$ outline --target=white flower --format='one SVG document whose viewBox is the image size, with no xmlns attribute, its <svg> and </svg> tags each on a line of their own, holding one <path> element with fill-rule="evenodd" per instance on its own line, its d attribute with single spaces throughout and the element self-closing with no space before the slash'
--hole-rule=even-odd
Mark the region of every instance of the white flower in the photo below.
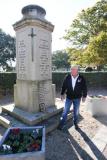
<svg viewBox="0 0 107 160">
<path fill-rule="evenodd" d="M 4 144 L 2 145 L 4 150 L 11 150 L 11 147 L 8 145 Z"/>
</svg>

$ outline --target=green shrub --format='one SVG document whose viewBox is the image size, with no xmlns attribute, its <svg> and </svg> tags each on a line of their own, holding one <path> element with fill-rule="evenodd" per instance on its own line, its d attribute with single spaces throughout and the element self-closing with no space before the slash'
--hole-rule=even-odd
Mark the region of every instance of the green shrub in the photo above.
<svg viewBox="0 0 107 160">
<path fill-rule="evenodd" d="M 8 73 L 0 73 L 0 85 L 1 93 L 2 91 L 4 95 L 5 94 L 8 92 L 11 92 L 9 93 L 13 92 L 13 87 L 16 82 L 16 73 L 10 73 L 12 72 Z"/>
<path fill-rule="evenodd" d="M 84 76 L 86 80 L 88 88 L 106 88 L 107 86 L 107 72 L 81 72 L 80 74 Z M 64 77 L 70 72 L 53 72 L 52 76 L 52 80 L 55 85 L 56 83 L 56 89 L 59 90 L 60 90 L 63 82 Z"/>
<path fill-rule="evenodd" d="M 107 72 L 81 72 L 80 74 L 84 76 L 86 79 L 88 88 L 106 88 L 107 86 Z M 13 92 L 13 87 L 16 82 L 16 73 L 0 73 L 0 92 L 4 92 L 2 93 L 5 94 L 8 92 L 14 93 Z M 52 75 L 52 81 L 55 85 L 56 83 L 56 89 L 57 91 L 61 90 L 61 88 L 64 78 L 69 72 L 53 72 Z"/>
</svg>

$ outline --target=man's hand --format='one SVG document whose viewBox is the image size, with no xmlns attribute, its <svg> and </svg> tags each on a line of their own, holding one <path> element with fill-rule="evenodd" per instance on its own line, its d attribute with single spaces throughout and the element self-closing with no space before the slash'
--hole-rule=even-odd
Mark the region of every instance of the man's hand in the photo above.
<svg viewBox="0 0 107 160">
<path fill-rule="evenodd" d="M 65 97 L 64 95 L 61 95 L 61 99 L 62 101 L 66 98 Z"/>
<path fill-rule="evenodd" d="M 82 97 L 82 101 L 83 103 L 87 100 L 86 99 L 85 97 Z"/>
</svg>

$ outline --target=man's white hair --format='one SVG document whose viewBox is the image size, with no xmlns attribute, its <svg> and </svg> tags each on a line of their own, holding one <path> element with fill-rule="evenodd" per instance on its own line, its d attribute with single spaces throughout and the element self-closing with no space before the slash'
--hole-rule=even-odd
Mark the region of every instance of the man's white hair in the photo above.
<svg viewBox="0 0 107 160">
<path fill-rule="evenodd" d="M 79 71 L 79 65 L 71 65 L 71 69 L 78 69 Z"/>
</svg>

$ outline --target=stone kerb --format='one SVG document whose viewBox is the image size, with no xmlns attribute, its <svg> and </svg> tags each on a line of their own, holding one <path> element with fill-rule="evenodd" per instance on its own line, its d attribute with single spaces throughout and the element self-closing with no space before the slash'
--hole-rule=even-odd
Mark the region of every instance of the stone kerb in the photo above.
<svg viewBox="0 0 107 160">
<path fill-rule="evenodd" d="M 92 116 L 102 116 L 107 115 L 107 96 L 89 96 L 87 97 L 86 106 L 87 110 L 89 111 Z"/>
</svg>

